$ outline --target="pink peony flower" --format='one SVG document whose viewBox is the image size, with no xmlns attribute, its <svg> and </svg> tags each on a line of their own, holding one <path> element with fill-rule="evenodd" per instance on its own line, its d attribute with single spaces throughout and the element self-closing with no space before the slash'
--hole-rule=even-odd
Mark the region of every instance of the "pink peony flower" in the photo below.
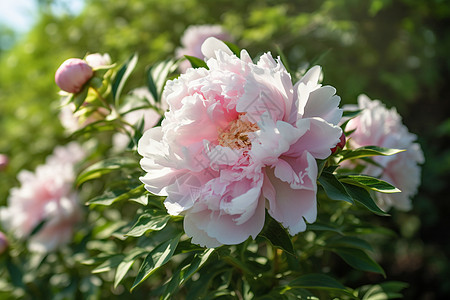
<svg viewBox="0 0 450 300">
<path fill-rule="evenodd" d="M 74 58 L 70 58 L 64 62 L 58 69 L 55 74 L 55 83 L 59 86 L 61 90 L 71 93 L 78 93 L 81 89 L 84 84 L 93 76 L 93 71 L 91 67 L 87 62 L 81 59 Z"/>
<path fill-rule="evenodd" d="M 99 67 L 111 65 L 111 59 L 108 53 L 103 54 L 97 53 L 93 53 L 95 54 L 91 54 L 87 55 L 85 59 L 89 66 L 93 68 L 97 68 Z"/>
<path fill-rule="evenodd" d="M 0 171 L 5 170 L 9 163 L 9 160 L 8 156 L 4 154 L 0 154 Z"/>
<path fill-rule="evenodd" d="M 204 59 L 204 56 L 201 50 L 201 47 L 204 41 L 209 37 L 214 37 L 221 40 L 231 41 L 232 37 L 219 25 L 192 25 L 186 29 L 181 39 L 182 47 L 176 50 L 176 56 L 181 58 L 185 55 L 193 56 Z M 179 67 L 182 73 L 192 66 L 189 61 L 182 61 Z"/>
<path fill-rule="evenodd" d="M 63 104 L 62 102 L 64 102 L 64 98 L 61 103 L 60 111 L 58 116 L 60 121 L 62 125 L 68 133 L 72 133 L 92 123 L 105 119 L 109 112 L 106 108 L 102 107 L 97 107 L 95 111 L 89 113 L 83 104 L 78 111 L 74 112 L 75 108 L 75 103 Z"/>
<path fill-rule="evenodd" d="M 382 167 L 367 163 L 364 173 L 372 176 L 377 177 L 392 184 L 401 190 L 401 193 L 389 194 L 377 193 L 377 198 L 380 206 L 386 210 L 393 206 L 401 210 L 407 210 L 411 209 L 411 198 L 415 195 L 420 184 L 420 175 L 421 169 L 419 165 L 424 162 L 424 157 L 420 145 L 415 142 L 416 136 L 408 131 L 407 127 L 402 124 L 401 117 L 394 108 L 389 110 L 378 100 L 371 100 L 365 95 L 358 96 L 358 105 L 349 105 L 345 106 L 345 110 L 351 110 L 364 109 L 361 113 L 347 124 L 346 130 L 356 130 L 350 135 L 349 144 L 354 148 L 372 145 L 389 148 L 400 149 L 406 149 L 406 151 L 392 156 L 377 156 L 372 159 Z"/>
<path fill-rule="evenodd" d="M 336 124 L 340 121 L 343 111 L 337 107 L 340 101 L 333 87 L 319 85 L 320 67 L 316 66 L 309 70 L 295 86 L 280 59 L 274 60 L 269 53 L 262 54 L 257 64 L 253 63 L 247 52 L 242 49 L 241 58 L 236 57 L 223 43 L 214 38 L 208 38 L 202 47 L 209 69 L 189 69 L 177 79 L 167 82 L 163 95 L 170 106 L 161 127 L 154 127 L 145 132 L 138 145 L 138 152 L 142 155 L 141 166 L 148 173 L 140 179 L 151 193 L 166 196 L 165 205 L 170 215 L 184 215 L 184 227 L 186 234 L 192 238 L 192 242 L 203 246 L 214 247 L 224 244 L 238 244 L 250 237 L 256 238 L 264 226 L 265 209 L 293 235 L 306 229 L 306 222 L 313 223 L 317 214 L 316 199 L 318 170 L 315 159 L 325 159 L 331 154 L 331 150 L 339 141 L 342 131 Z"/>
<path fill-rule="evenodd" d="M 17 175 L 22 186 L 11 189 L 7 207 L 0 209 L 0 220 L 4 226 L 19 238 L 27 238 L 36 226 L 45 220 L 43 228 L 29 239 L 28 247 L 31 251 L 42 252 L 54 251 L 58 246 L 68 243 L 72 236 L 73 227 L 80 219 L 81 210 L 77 194 L 72 188 L 75 179 L 74 164 L 80 161 L 85 156 L 79 144 L 72 143 L 64 147 L 57 147 L 52 155 L 47 158 L 46 164 L 38 166 L 34 173 L 29 171 L 22 171 Z"/>
<path fill-rule="evenodd" d="M 6 250 L 8 246 L 8 242 L 7 238 L 4 233 L 0 231 L 0 255 L 4 253 Z"/>
</svg>

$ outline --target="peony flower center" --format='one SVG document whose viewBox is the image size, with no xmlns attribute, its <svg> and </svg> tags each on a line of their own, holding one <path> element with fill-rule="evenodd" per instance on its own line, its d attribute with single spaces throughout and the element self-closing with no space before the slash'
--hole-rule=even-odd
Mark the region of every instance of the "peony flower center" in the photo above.
<svg viewBox="0 0 450 300">
<path fill-rule="evenodd" d="M 253 132 L 259 130 L 258 125 L 249 121 L 245 118 L 242 117 L 246 114 L 241 114 L 238 119 L 234 120 L 230 122 L 225 130 L 219 129 L 219 134 L 218 139 L 219 145 L 224 147 L 228 147 L 232 149 L 251 148 L 251 142 L 248 136 L 248 132 Z"/>
</svg>

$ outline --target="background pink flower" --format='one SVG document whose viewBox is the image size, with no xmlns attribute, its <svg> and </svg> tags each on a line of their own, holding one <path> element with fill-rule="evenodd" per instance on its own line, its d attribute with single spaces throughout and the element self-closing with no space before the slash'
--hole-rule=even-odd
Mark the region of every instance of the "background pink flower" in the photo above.
<svg viewBox="0 0 450 300">
<path fill-rule="evenodd" d="M 186 55 L 197 57 L 203 59 L 203 54 L 201 50 L 201 47 L 204 41 L 209 37 L 214 37 L 223 40 L 228 41 L 232 41 L 232 37 L 219 25 L 192 25 L 186 29 L 181 39 L 181 43 L 182 47 L 176 50 L 176 57 L 182 57 Z M 188 61 L 184 61 L 180 63 L 179 69 L 184 73 L 191 65 Z"/>
<path fill-rule="evenodd" d="M 353 110 L 362 109 L 363 111 L 355 118 L 349 121 L 346 130 L 355 130 L 349 137 L 349 143 L 353 148 L 372 145 L 389 148 L 400 149 L 404 149 L 407 151 L 391 156 L 377 156 L 372 159 L 382 167 L 367 163 L 363 173 L 373 176 L 378 177 L 392 184 L 401 190 L 401 193 L 389 194 L 377 193 L 377 198 L 380 206 L 385 209 L 389 209 L 392 206 L 402 210 L 407 210 L 411 209 L 411 199 L 417 192 L 418 186 L 420 185 L 421 169 L 418 164 L 424 163 L 424 157 L 420 145 L 415 142 L 418 137 L 408 131 L 407 127 L 403 124 L 400 116 L 394 108 L 388 109 L 378 100 L 371 100 L 365 95 L 358 96 L 358 105 L 348 105 L 344 107 L 347 110 Z"/>
<path fill-rule="evenodd" d="M 36 226 L 45 220 L 44 227 L 28 240 L 28 246 L 31 251 L 46 252 L 54 250 L 59 246 L 71 241 L 73 227 L 80 217 L 81 212 L 77 194 L 73 189 L 73 185 L 75 178 L 74 165 L 84 157 L 84 153 L 81 147 L 75 143 L 71 143 L 63 147 L 57 147 L 52 155 L 47 158 L 46 164 L 38 166 L 34 173 L 29 171 L 21 171 L 18 176 L 21 187 L 11 189 L 7 207 L 2 208 L 0 212 L 0 219 L 4 227 L 11 231 L 19 238 L 26 238 Z"/>
<path fill-rule="evenodd" d="M 245 50 L 241 51 L 241 58 L 236 57 L 223 43 L 214 38 L 208 38 L 201 47 L 209 69 L 189 69 L 177 79 L 167 82 L 163 96 L 170 106 L 161 127 L 152 128 L 145 132 L 139 143 L 138 150 L 143 157 L 140 164 L 147 173 L 141 180 L 151 193 L 167 196 L 165 205 L 170 215 L 184 215 L 184 229 L 194 243 L 213 248 L 222 244 L 239 244 L 250 236 L 255 238 L 264 226 L 265 209 L 293 235 L 306 229 L 306 222 L 314 222 L 316 218 L 317 166 L 315 158 L 324 159 L 331 155 L 331 150 L 339 141 L 342 131 L 336 124 L 340 121 L 343 112 L 338 107 L 340 100 L 333 87 L 319 85 L 320 67 L 314 67 L 294 86 L 280 59 L 274 60 L 269 53 L 263 54 L 255 65 Z"/>
<path fill-rule="evenodd" d="M 148 89 L 149 88 L 144 87 L 135 89 L 130 92 L 130 96 L 127 100 L 125 105 L 121 109 L 122 112 L 130 111 L 134 108 L 138 108 L 147 102 L 152 105 L 163 111 L 166 111 L 168 107 L 167 103 L 165 101 L 161 101 L 161 103 L 156 103 Z M 137 109 L 128 113 L 123 116 L 124 120 L 130 124 L 136 125 L 143 120 L 143 131 L 147 130 L 151 128 L 156 125 L 161 118 L 160 113 L 150 108 L 146 108 L 142 109 Z M 116 149 L 123 150 L 130 142 L 130 138 L 127 134 L 120 132 L 113 135 L 113 144 Z M 132 100 L 136 98 L 140 99 L 139 102 Z M 143 104 L 142 100 L 145 100 Z"/>
</svg>

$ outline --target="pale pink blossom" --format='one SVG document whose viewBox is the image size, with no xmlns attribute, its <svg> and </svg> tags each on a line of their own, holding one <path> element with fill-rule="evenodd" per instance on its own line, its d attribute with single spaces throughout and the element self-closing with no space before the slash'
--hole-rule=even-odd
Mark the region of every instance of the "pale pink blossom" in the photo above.
<svg viewBox="0 0 450 300">
<path fill-rule="evenodd" d="M 165 205 L 170 215 L 184 215 L 184 227 L 186 234 L 192 238 L 192 242 L 203 246 L 214 247 L 224 244 L 238 244 L 250 237 L 254 238 L 261 232 L 265 218 L 265 209 L 293 235 L 306 229 L 306 222 L 312 223 L 316 220 L 317 210 L 316 198 L 318 169 L 315 159 L 325 159 L 331 154 L 331 150 L 339 141 L 342 131 L 337 125 L 342 115 L 342 110 L 338 108 L 340 100 L 332 86 L 321 86 L 318 82 L 321 71 L 319 66 L 311 68 L 294 87 L 288 73 L 278 57 L 275 61 L 269 53 L 263 54 L 257 63 L 253 63 L 248 53 L 244 49 L 238 59 L 221 41 L 210 37 L 201 47 L 209 69 L 189 69 L 177 79 L 167 82 L 163 96 L 170 106 L 161 126 L 152 128 L 145 132 L 139 143 L 138 152 L 142 155 L 141 166 L 148 173 L 141 179 L 148 191 L 158 195 L 166 196 Z"/>
<path fill-rule="evenodd" d="M 94 53 L 86 56 L 85 59 L 89 66 L 90 66 L 95 69 L 99 67 L 101 67 L 111 65 L 111 59 L 108 53 L 102 54 L 98 53 Z"/>
<path fill-rule="evenodd" d="M 69 93 L 78 93 L 86 82 L 93 76 L 93 71 L 91 67 L 86 61 L 81 59 L 75 58 L 71 58 L 63 62 L 63 63 L 57 70 L 55 74 L 55 80 L 56 84 L 60 87 L 60 89 Z"/>
<path fill-rule="evenodd" d="M 352 148 L 372 145 L 381 147 L 399 149 L 404 149 L 407 151 L 390 156 L 377 156 L 372 159 L 380 166 L 367 163 L 363 173 L 377 177 L 392 184 L 402 191 L 401 193 L 387 194 L 377 193 L 376 197 L 380 206 L 386 210 L 392 207 L 402 210 L 407 210 L 411 209 L 411 198 L 416 194 L 421 179 L 421 167 L 418 165 L 424 163 L 424 157 L 420 145 L 416 142 L 417 136 L 409 132 L 407 127 L 403 124 L 400 116 L 394 108 L 387 109 L 385 105 L 378 100 L 371 100 L 365 95 L 358 96 L 358 105 L 346 105 L 345 110 L 355 110 L 362 109 L 362 112 L 355 118 L 349 121 L 346 127 L 348 131 L 355 130 L 349 137 L 349 143 Z"/>
<path fill-rule="evenodd" d="M 142 131 L 148 130 L 156 125 L 162 117 L 155 109 L 149 108 L 139 108 L 149 104 L 162 111 L 166 111 L 168 107 L 167 103 L 164 100 L 160 103 L 156 103 L 147 87 L 142 87 L 132 90 L 125 105 L 120 110 L 124 113 L 123 118 L 127 123 L 135 126 L 142 122 L 143 122 Z M 130 142 L 130 138 L 127 134 L 120 132 L 113 135 L 113 144 L 116 149 L 123 150 Z M 133 99 L 139 99 L 139 101 L 133 101 Z"/>
<path fill-rule="evenodd" d="M 74 225 L 78 222 L 81 216 L 81 209 L 77 193 L 73 190 L 73 186 L 75 178 L 74 167 L 85 155 L 82 149 L 77 143 L 71 143 L 64 147 L 57 147 L 52 155 L 48 157 L 46 163 L 37 167 L 35 172 L 23 170 L 17 175 L 21 187 L 11 188 L 7 207 L 3 207 L 0 211 L 0 219 L 4 227 L 12 232 L 17 238 L 28 239 L 28 247 L 31 251 L 42 252 L 52 251 L 71 240 Z M 34 235 L 29 238 L 30 232 L 43 221 L 45 222 L 42 228 Z"/>
<path fill-rule="evenodd" d="M 232 37 L 224 30 L 222 26 L 218 25 L 192 25 L 186 29 L 181 39 L 181 47 L 176 50 L 176 57 L 182 57 L 186 55 L 197 57 L 203 59 L 204 56 L 201 50 L 201 47 L 204 41 L 209 37 L 214 37 L 218 39 L 228 41 L 232 41 Z M 188 60 L 181 62 L 179 67 L 181 72 L 185 72 L 191 65 Z"/>
<path fill-rule="evenodd" d="M 83 104 L 75 113 L 75 104 L 73 103 L 63 104 L 62 102 L 60 109 L 58 117 L 62 125 L 68 133 L 72 133 L 88 125 L 101 120 L 104 120 L 109 113 L 107 109 L 103 107 L 97 107 L 95 111 L 89 113 L 88 110 Z"/>
</svg>

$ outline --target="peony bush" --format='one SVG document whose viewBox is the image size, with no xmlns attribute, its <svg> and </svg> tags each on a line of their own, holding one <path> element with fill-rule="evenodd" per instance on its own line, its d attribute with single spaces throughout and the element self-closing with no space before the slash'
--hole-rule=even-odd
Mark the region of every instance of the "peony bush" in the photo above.
<svg viewBox="0 0 450 300">
<path fill-rule="evenodd" d="M 69 59 L 56 71 L 55 80 L 61 91 L 61 122 L 67 128 L 67 145 L 57 148 L 34 172 L 22 171 L 18 177 L 20 187 L 11 188 L 7 206 L 0 209 L 2 250 L 8 278 L 1 280 L 0 289 L 13 298 L 38 298 L 47 295 L 89 298 L 121 297 L 143 299 L 380 299 L 397 298 L 406 284 L 391 280 L 375 259 L 381 252 L 371 242 L 374 235 L 387 239 L 390 231 L 377 225 L 376 218 L 388 218 L 387 209 L 409 210 L 420 182 L 420 166 L 424 161 L 416 136 L 408 131 L 395 109 L 388 109 L 379 101 L 360 95 L 357 105 L 340 107 L 341 99 L 333 86 L 322 83 L 323 74 L 320 66 L 311 66 L 304 72 L 290 73 L 282 58 L 266 51 L 253 60 L 247 51 L 220 40 L 229 38 L 221 27 L 189 28 L 181 43 L 187 48 L 176 52 L 175 57 L 149 66 L 144 87 L 127 87 L 127 80 L 139 62 L 136 54 L 122 64 L 114 63 L 108 54 L 91 53 L 83 59 Z M 351 274 L 356 280 L 350 281 L 345 274 Z"/>
</svg>

